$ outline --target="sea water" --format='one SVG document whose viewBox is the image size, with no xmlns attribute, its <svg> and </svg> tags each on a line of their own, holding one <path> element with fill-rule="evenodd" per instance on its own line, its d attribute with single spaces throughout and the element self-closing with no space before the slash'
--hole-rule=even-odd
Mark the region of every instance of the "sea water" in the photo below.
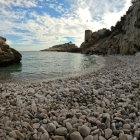
<svg viewBox="0 0 140 140">
<path fill-rule="evenodd" d="M 11 82 L 22 81 L 33 81 L 31 82 L 40 81 L 44 81 L 56 78 L 73 76 L 75 75 L 79 75 L 94 71 L 95 69 L 99 67 L 100 64 L 97 63 L 98 57 L 99 56 L 92 55 L 88 55 L 77 53 L 57 52 L 45 52 L 36 51 L 32 52 L 20 52 L 22 55 L 22 60 L 20 64 L 16 64 L 6 67 L 0 67 L 0 81 L 4 81 L 8 82 L 13 81 Z"/>
</svg>

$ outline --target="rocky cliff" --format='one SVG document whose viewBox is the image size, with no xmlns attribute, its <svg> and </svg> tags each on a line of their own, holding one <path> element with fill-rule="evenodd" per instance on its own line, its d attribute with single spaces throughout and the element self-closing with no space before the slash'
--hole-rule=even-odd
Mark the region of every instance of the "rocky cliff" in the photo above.
<svg viewBox="0 0 140 140">
<path fill-rule="evenodd" d="M 20 62 L 22 57 L 20 53 L 14 49 L 9 47 L 10 46 L 6 44 L 6 39 L 0 36 L 0 66 L 5 66 L 15 63 L 19 63 Z"/>
<path fill-rule="evenodd" d="M 66 43 L 64 44 L 56 45 L 50 48 L 43 50 L 41 51 L 51 51 L 64 52 L 79 52 L 79 48 L 74 44 L 70 43 Z"/>
<path fill-rule="evenodd" d="M 85 33 L 85 41 L 82 43 L 80 48 L 81 48 L 82 53 L 93 54 L 134 54 L 139 51 L 140 51 L 140 0 L 134 0 L 132 5 L 127 12 L 122 18 L 121 16 L 121 20 L 117 22 L 115 27 L 111 27 L 111 30 L 103 29 L 92 33 L 92 31 L 88 30 Z"/>
</svg>

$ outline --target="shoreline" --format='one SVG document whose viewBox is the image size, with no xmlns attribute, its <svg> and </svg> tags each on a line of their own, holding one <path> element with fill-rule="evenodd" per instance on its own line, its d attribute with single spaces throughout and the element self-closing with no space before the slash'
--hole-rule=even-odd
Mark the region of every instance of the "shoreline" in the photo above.
<svg viewBox="0 0 140 140">
<path fill-rule="evenodd" d="M 63 140 L 67 139 L 74 140 L 107 140 L 105 139 L 114 140 L 119 140 L 132 139 L 138 140 L 140 137 L 140 89 L 140 56 L 139 54 L 135 56 L 112 56 L 106 57 L 105 66 L 95 72 L 77 77 L 73 77 L 66 79 L 59 79 L 46 82 L 21 84 L 15 83 L 8 83 L 0 84 L 0 92 L 1 90 L 0 99 L 0 139 L 17 140 L 32 139 L 47 140 L 51 139 L 56 140 Z"/>
</svg>

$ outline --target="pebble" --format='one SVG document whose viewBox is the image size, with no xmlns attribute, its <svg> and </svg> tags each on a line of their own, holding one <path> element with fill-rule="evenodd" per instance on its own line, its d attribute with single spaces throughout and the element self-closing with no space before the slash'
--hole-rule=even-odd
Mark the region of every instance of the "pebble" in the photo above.
<svg viewBox="0 0 140 140">
<path fill-rule="evenodd" d="M 13 131 L 9 133 L 9 137 L 10 135 L 11 137 L 16 139 L 17 137 L 17 135 L 15 131 Z"/>
<path fill-rule="evenodd" d="M 56 126 L 52 123 L 48 123 L 50 124 L 47 124 L 46 129 L 48 132 L 54 132 L 56 130 Z"/>
<path fill-rule="evenodd" d="M 131 126 L 128 124 L 124 124 L 123 127 L 123 129 L 131 129 Z"/>
<path fill-rule="evenodd" d="M 66 140 L 64 136 L 53 136 L 52 140 Z"/>
<path fill-rule="evenodd" d="M 109 129 L 105 129 L 105 138 L 108 139 L 110 138 L 112 134 L 112 130 L 108 128 Z"/>
<path fill-rule="evenodd" d="M 99 129 L 97 129 L 93 131 L 92 134 L 93 135 L 97 134 L 98 132 L 99 134 Z"/>
<path fill-rule="evenodd" d="M 40 123 L 34 123 L 33 126 L 34 129 L 38 129 L 40 127 Z"/>
<path fill-rule="evenodd" d="M 19 131 L 17 130 L 15 131 L 18 139 L 20 140 L 24 140 L 25 136 Z"/>
<path fill-rule="evenodd" d="M 29 88 L 28 91 L 28 93 L 34 94 L 35 92 L 35 90 L 33 88 Z"/>
<path fill-rule="evenodd" d="M 41 135 L 40 140 L 51 140 L 49 138 L 49 134 L 47 133 L 45 133 Z"/>
<path fill-rule="evenodd" d="M 99 140 L 106 140 L 103 136 L 99 136 Z"/>
<path fill-rule="evenodd" d="M 127 140 L 133 140 L 133 137 L 131 135 L 127 135 Z"/>
<path fill-rule="evenodd" d="M 57 128 L 55 132 L 56 135 L 65 136 L 67 133 L 67 129 L 64 127 L 59 127 L 61 128 Z"/>
<path fill-rule="evenodd" d="M 135 131 L 134 136 L 135 137 L 138 139 L 140 139 L 140 131 Z"/>
<path fill-rule="evenodd" d="M 98 134 L 97 134 L 93 136 L 93 140 L 98 140 L 98 136 L 99 138 Z"/>
<path fill-rule="evenodd" d="M 120 132 L 119 139 L 122 140 L 127 140 L 127 136 L 125 134 L 121 133 Z"/>
<path fill-rule="evenodd" d="M 89 135 L 91 130 L 90 129 L 90 128 L 85 125 L 84 125 L 80 127 L 79 131 L 81 135 L 85 137 Z"/>
<path fill-rule="evenodd" d="M 109 139 L 110 140 L 118 140 L 116 136 L 114 136 Z"/>
<path fill-rule="evenodd" d="M 22 125 L 30 131 L 33 132 L 33 128 L 32 127 L 29 123 L 25 122 L 24 121 Z"/>
<path fill-rule="evenodd" d="M 94 140 L 93 136 L 91 135 L 90 135 L 86 137 L 85 136 L 84 140 Z"/>
<path fill-rule="evenodd" d="M 71 140 L 83 140 L 83 139 L 80 133 L 76 131 L 70 134 L 70 136 Z"/>
<path fill-rule="evenodd" d="M 0 139 L 14 140 L 18 139 L 19 140 L 31 139 L 38 140 L 48 140 L 52 139 L 57 140 L 63 140 L 67 139 L 72 140 L 110 140 L 140 140 L 140 122 L 139 124 L 140 116 L 140 86 L 139 82 L 140 62 L 140 55 L 138 56 L 110 56 L 105 58 L 105 67 L 96 72 L 78 77 L 48 81 L 31 83 L 1 83 L 0 86 Z"/>
<path fill-rule="evenodd" d="M 71 123 L 67 122 L 66 123 L 66 127 L 68 131 L 72 130 L 72 126 Z"/>
</svg>

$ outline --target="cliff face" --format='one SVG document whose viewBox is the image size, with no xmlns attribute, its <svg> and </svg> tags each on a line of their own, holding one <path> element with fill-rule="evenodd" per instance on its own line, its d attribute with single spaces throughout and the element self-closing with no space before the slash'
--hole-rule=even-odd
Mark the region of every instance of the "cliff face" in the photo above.
<svg viewBox="0 0 140 140">
<path fill-rule="evenodd" d="M 91 33 L 91 31 L 86 31 L 85 40 L 81 45 L 81 49 L 82 53 L 95 54 L 134 54 L 139 51 L 140 51 L 140 0 L 135 0 L 135 1 L 131 7 L 129 9 L 126 14 L 126 15 L 121 18 L 121 21 L 117 22 L 116 26 L 115 27 L 111 27 L 111 30 L 103 29 L 96 32 Z M 87 40 L 88 34 L 91 34 L 90 36 Z"/>
<path fill-rule="evenodd" d="M 41 51 L 51 51 L 64 52 L 79 52 L 79 48 L 74 44 L 70 43 L 66 43 L 64 44 L 56 45 L 50 48 L 43 50 Z"/>
<path fill-rule="evenodd" d="M 22 57 L 20 53 L 14 49 L 9 47 L 10 46 L 6 44 L 6 39 L 0 36 L 0 66 L 5 66 L 15 63 L 19 63 L 20 62 Z"/>
</svg>

